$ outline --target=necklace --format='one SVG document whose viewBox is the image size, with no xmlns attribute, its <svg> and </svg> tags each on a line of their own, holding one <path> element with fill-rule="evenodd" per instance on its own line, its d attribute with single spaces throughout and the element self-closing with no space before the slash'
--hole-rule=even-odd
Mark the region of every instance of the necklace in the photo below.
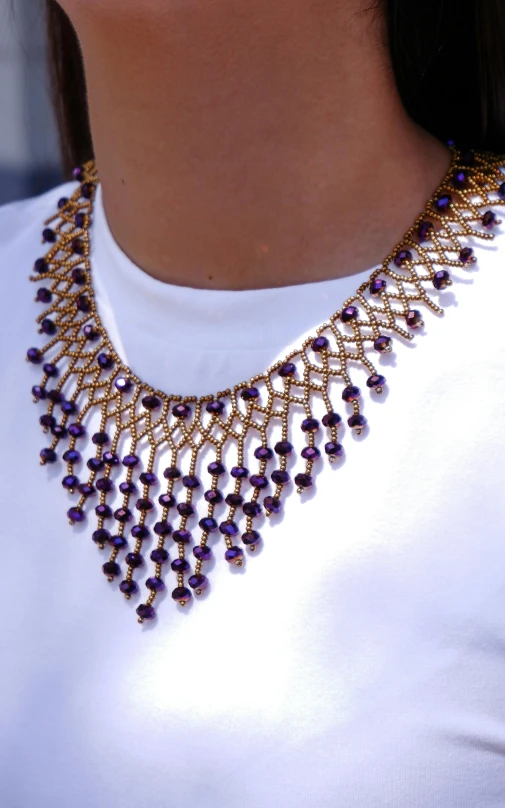
<svg viewBox="0 0 505 808">
<path fill-rule="evenodd" d="M 67 471 L 62 486 L 80 498 L 67 512 L 71 524 L 82 523 L 94 497 L 100 498 L 94 509 L 98 523 L 91 537 L 100 549 L 111 549 L 102 571 L 110 581 L 123 577 L 118 589 L 128 598 L 140 590 L 134 574 L 145 562 L 141 548 L 153 531 L 158 545 L 149 553 L 155 569 L 146 582 L 148 598 L 136 608 L 139 622 L 155 617 L 155 596 L 165 588 L 163 570 L 169 563 L 177 578 L 171 597 L 182 606 L 209 585 L 202 568 L 214 552 L 207 542 L 210 534 L 219 530 L 225 540 L 224 557 L 231 564 L 243 565 L 246 547 L 252 553 L 262 539 L 254 524 L 258 516 L 279 513 L 292 482 L 288 464 L 293 458 L 292 421 L 305 433 L 306 444 L 300 454 L 303 465 L 293 479 L 298 494 L 313 486 L 315 471 L 324 453 L 331 463 L 344 452 L 338 434 L 343 421 L 332 405 L 334 388 L 353 411 L 346 420 L 349 427 L 360 435 L 368 423 L 360 410 L 361 391 L 351 378 L 351 368 L 367 372 L 366 384 L 372 394 L 381 394 L 387 382 L 374 365 L 373 358 L 392 351 L 394 338 L 409 340 L 425 323 L 416 303 L 441 316 L 443 311 L 434 298 L 452 283 L 449 269 L 460 271 L 476 261 L 470 239 L 493 239 L 492 228 L 500 222 L 490 206 L 505 205 L 505 178 L 499 167 L 505 162 L 501 157 L 453 148 L 450 170 L 422 213 L 398 245 L 349 300 L 296 349 L 259 375 L 228 389 L 201 397 L 182 397 L 153 389 L 124 364 L 113 346 L 100 319 L 95 300 L 89 254 L 93 206 L 98 178 L 93 160 L 74 170 L 78 186 L 71 197 L 59 199 L 57 212 L 47 220 L 41 237 L 48 246 L 46 254 L 35 261 L 33 281 L 44 281 L 35 298 L 46 307 L 36 320 L 47 344 L 27 350 L 27 361 L 42 365 L 43 379 L 32 388 L 34 400 L 47 402 L 47 411 L 39 418 L 43 429 L 52 435 L 51 444 L 40 451 L 41 464 L 56 463 L 61 443 Z M 91 417 L 98 416 L 99 428 L 90 435 L 90 455 L 85 463 L 82 454 Z M 236 459 L 228 473 L 223 463 L 224 449 L 233 445 Z M 114 510 L 109 504 L 118 484 L 123 504 Z M 148 447 L 147 461 L 141 471 L 140 447 Z M 198 520 L 199 542 L 194 541 L 190 523 Z M 326 434 L 323 453 L 315 441 L 324 430 Z M 202 484 L 202 456 L 207 455 L 206 482 Z M 126 549 L 124 577 L 117 557 Z M 166 545 L 173 543 L 177 556 L 171 561 Z M 219 506 L 228 508 L 224 520 L 218 521 Z M 85 482 L 78 479 L 79 466 L 87 469 Z M 229 493 L 220 490 L 229 477 Z M 192 548 L 194 570 L 187 558 Z M 134 544 L 128 547 L 127 526 Z M 159 493 L 161 475 L 166 482 Z"/>
</svg>

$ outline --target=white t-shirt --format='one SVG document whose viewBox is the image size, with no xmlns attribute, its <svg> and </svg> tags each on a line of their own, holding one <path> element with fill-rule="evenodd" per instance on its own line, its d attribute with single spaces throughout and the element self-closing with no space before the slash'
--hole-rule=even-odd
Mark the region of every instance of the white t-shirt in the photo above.
<svg viewBox="0 0 505 808">
<path fill-rule="evenodd" d="M 89 525 L 70 527 L 66 514 L 72 499 L 61 486 L 64 464 L 39 465 L 39 450 L 48 443 L 39 426 L 40 406 L 32 403 L 31 387 L 41 378 L 40 369 L 25 362 L 26 349 L 41 342 L 34 319 L 42 309 L 28 280 L 34 260 L 43 253 L 40 234 L 59 197 L 71 194 L 77 184 L 67 183 L 39 197 L 0 209 L 1 364 L 1 465 L 0 798 L 1 808 L 180 808 L 181 804 L 209 808 L 497 808 L 505 804 L 505 401 L 503 303 L 505 299 L 505 225 L 497 229 L 494 243 L 475 242 L 475 268 L 454 272 L 454 285 L 439 296 L 447 305 L 444 318 L 426 312 L 424 329 L 410 345 L 396 339 L 394 354 L 378 360 L 389 382 L 384 396 L 365 396 L 364 411 L 371 428 L 358 439 L 344 427 L 345 458 L 317 473 L 316 495 L 288 496 L 283 515 L 261 525 L 263 544 L 239 569 L 224 561 L 224 542 L 214 543 L 215 563 L 203 570 L 211 580 L 210 591 L 184 609 L 166 595 L 157 599 L 157 620 L 139 625 L 134 611 L 140 599 L 126 600 L 100 570 L 108 555 L 91 542 Z M 99 312 L 119 353 L 141 378 L 167 392 L 198 395 L 220 390 L 260 372 L 301 342 L 354 292 L 371 271 L 333 281 L 254 291 L 206 291 L 163 284 L 146 275 L 124 255 L 109 232 L 99 189 L 92 229 L 92 261 Z M 353 411 L 340 400 L 341 415 Z"/>
</svg>

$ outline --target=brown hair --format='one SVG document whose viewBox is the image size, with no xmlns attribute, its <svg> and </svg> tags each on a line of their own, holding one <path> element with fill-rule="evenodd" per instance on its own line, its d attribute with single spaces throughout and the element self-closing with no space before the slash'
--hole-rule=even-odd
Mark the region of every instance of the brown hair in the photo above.
<svg viewBox="0 0 505 808">
<path fill-rule="evenodd" d="M 440 139 L 452 138 L 459 144 L 500 152 L 505 152 L 505 3 L 500 0 L 377 0 L 374 8 L 380 7 L 386 15 L 387 31 L 393 69 L 404 106 L 413 119 Z M 50 63 L 54 101 L 59 127 L 63 162 L 66 171 L 94 156 L 87 108 L 85 78 L 80 46 L 71 22 L 55 0 L 46 0 Z"/>
</svg>

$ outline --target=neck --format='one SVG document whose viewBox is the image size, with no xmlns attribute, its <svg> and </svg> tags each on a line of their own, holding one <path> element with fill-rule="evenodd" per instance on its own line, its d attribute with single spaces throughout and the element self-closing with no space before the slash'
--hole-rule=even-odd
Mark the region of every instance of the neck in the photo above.
<svg viewBox="0 0 505 808">
<path fill-rule="evenodd" d="M 290 0 L 242 2 L 184 3 L 125 0 L 114 14 L 92 0 L 81 11 L 76 0 L 78 8 L 73 18 L 83 48 L 96 159 L 109 226 L 120 247 L 143 270 L 164 282 L 204 288 L 241 289 L 296 284 L 358 273 L 381 261 L 401 238 L 441 180 L 449 161 L 447 150 L 408 118 L 398 97 L 379 22 L 368 13 L 356 14 L 356 2 Z"/>
</svg>

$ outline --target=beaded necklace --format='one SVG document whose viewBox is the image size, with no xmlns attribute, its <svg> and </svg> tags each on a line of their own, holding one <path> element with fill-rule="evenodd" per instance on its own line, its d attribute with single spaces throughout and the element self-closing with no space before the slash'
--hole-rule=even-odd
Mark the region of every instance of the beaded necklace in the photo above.
<svg viewBox="0 0 505 808">
<path fill-rule="evenodd" d="M 425 209 L 394 250 L 348 300 L 298 348 L 260 374 L 229 389 L 198 398 L 168 394 L 152 388 L 123 363 L 100 320 L 93 291 L 90 246 L 93 203 L 99 178 L 93 160 L 73 171 L 78 186 L 71 197 L 58 200 L 58 211 L 45 222 L 42 239 L 49 246 L 45 255 L 35 261 L 33 281 L 44 281 L 35 298 L 46 307 L 37 319 L 40 333 L 48 337 L 44 347 L 28 349 L 27 361 L 42 365 L 43 379 L 32 388 L 34 400 L 47 402 L 47 412 L 40 417 L 41 426 L 52 435 L 51 444 L 40 451 L 41 464 L 56 463 L 61 443 L 67 472 L 62 481 L 64 488 L 80 498 L 67 512 L 71 525 L 84 522 L 94 497 L 97 523 L 92 538 L 100 549 L 111 549 L 102 571 L 110 581 L 123 577 L 118 588 L 128 599 L 140 590 L 134 572 L 145 563 L 141 547 L 153 531 L 158 543 L 149 555 L 155 569 L 145 583 L 148 596 L 136 609 L 139 622 L 155 618 L 154 600 L 165 587 L 163 569 L 169 564 L 177 579 L 171 597 L 183 607 L 209 585 L 202 568 L 214 553 L 207 540 L 217 530 L 224 536 L 224 558 L 229 564 L 243 565 L 246 551 L 253 552 L 262 539 L 254 524 L 259 516 L 279 513 L 292 482 L 287 460 L 293 461 L 292 429 L 299 427 L 307 440 L 300 454 L 304 465 L 293 478 L 299 495 L 313 486 L 315 472 L 324 454 L 332 462 L 344 452 L 338 436 L 343 417 L 335 411 L 332 398 L 335 389 L 352 410 L 346 419 L 349 427 L 361 435 L 368 423 L 360 410 L 361 390 L 351 379 L 351 369 L 365 371 L 370 394 L 381 395 L 387 381 L 374 364 L 373 357 L 393 351 L 393 338 L 411 340 L 416 329 L 424 327 L 423 314 L 413 304 L 423 304 L 426 310 L 442 316 L 443 311 L 434 298 L 452 283 L 449 269 L 462 270 L 476 261 L 470 239 L 493 239 L 492 228 L 500 222 L 491 207 L 505 204 L 504 158 L 453 148 L 449 171 Z M 100 429 L 92 433 L 88 460 L 83 457 L 87 426 L 94 413 L 99 415 Z M 235 464 L 227 471 L 222 460 L 227 447 L 234 446 Z M 114 510 L 109 503 L 118 485 L 123 505 Z M 201 456 L 206 453 L 212 455 L 202 482 Z M 126 572 L 121 576 L 120 554 L 125 549 Z M 148 446 L 148 454 L 143 469 L 139 449 Z M 194 518 L 198 519 L 199 541 L 192 536 Z M 166 545 L 172 543 L 177 555 L 171 562 Z M 324 451 L 315 444 L 325 430 Z M 164 490 L 160 493 L 161 477 L 155 470 L 163 467 Z M 85 482 L 78 477 L 79 467 L 87 469 Z M 217 514 L 225 505 L 228 512 L 220 522 Z M 128 547 L 127 527 L 135 544 Z M 270 440 L 275 425 L 279 440 Z M 187 558 L 192 548 L 194 570 Z"/>
</svg>

